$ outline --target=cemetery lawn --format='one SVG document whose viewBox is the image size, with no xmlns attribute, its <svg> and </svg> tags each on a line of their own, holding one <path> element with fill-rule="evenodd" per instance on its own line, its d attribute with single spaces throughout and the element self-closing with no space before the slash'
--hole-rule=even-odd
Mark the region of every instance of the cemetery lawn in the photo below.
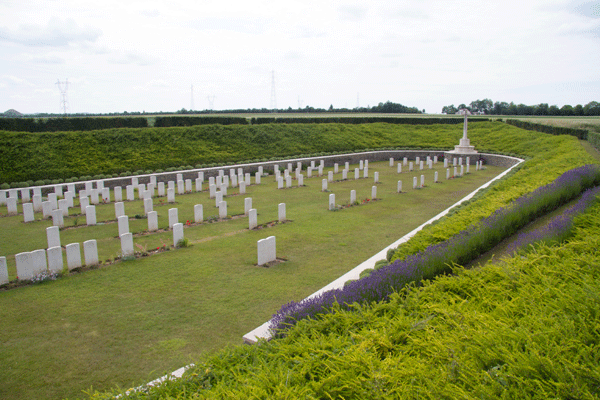
<svg viewBox="0 0 600 400">
<path fill-rule="evenodd" d="M 321 177 L 305 178 L 305 187 L 277 190 L 273 176 L 265 177 L 262 184 L 249 186 L 245 195 L 235 195 L 239 190 L 230 188 L 226 199 L 232 220 L 186 226 L 184 231 L 191 247 L 167 251 L 130 261 L 107 263 L 120 253 L 113 203 L 96 207 L 99 226 L 87 227 L 76 204 L 60 233 L 62 245 L 97 239 L 101 267 L 63 277 L 55 281 L 0 292 L 1 348 L 0 399 L 80 397 L 86 389 L 107 390 L 116 386 L 126 389 L 149 381 L 197 360 L 200 356 L 241 342 L 243 335 L 269 319 L 282 305 L 292 300 L 300 300 L 346 272 L 503 171 L 493 166 L 447 181 L 442 162 L 432 170 L 408 172 L 407 166 L 399 176 L 387 161 L 369 164 L 369 178 L 354 179 L 354 165 L 350 167 L 349 180 L 329 184 L 329 192 L 321 192 Z M 52 225 L 37 214 L 35 223 L 23 224 L 22 215 L 0 218 L 0 254 L 6 255 L 11 279 L 16 277 L 14 254 L 46 247 L 46 227 Z M 177 196 L 175 206 L 154 198 L 154 209 L 159 214 L 159 228 L 167 228 L 168 208 L 179 207 L 179 222 L 193 221 L 193 204 L 203 204 L 205 221 L 219 213 L 205 192 Z M 143 213 L 142 201 L 124 203 L 137 252 L 172 244 L 172 231 L 144 235 L 148 220 L 132 218 Z M 277 203 L 286 203 L 288 222 L 267 228 L 249 231 L 247 217 L 242 217 L 245 197 L 252 197 L 259 225 L 277 220 Z M 277 237 L 277 256 L 286 261 L 270 268 L 257 267 L 256 241 L 272 235 Z M 350 190 L 355 189 L 360 202 L 370 196 L 375 171 L 380 177 L 376 201 L 336 211 L 328 211 L 328 195 L 335 192 L 337 205 L 349 203 Z M 412 190 L 413 176 L 425 175 L 426 188 Z M 396 182 L 402 179 L 404 193 L 396 194 Z M 438 171 L 440 183 L 433 184 L 434 169 Z M 6 215 L 6 207 L 0 207 L 0 213 Z M 341 168 L 334 180 L 341 179 Z"/>
</svg>

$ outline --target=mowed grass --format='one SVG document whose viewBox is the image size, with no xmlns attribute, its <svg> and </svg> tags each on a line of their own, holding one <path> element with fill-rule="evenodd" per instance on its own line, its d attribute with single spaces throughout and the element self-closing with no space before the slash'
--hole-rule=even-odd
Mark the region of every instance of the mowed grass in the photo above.
<svg viewBox="0 0 600 400">
<path fill-rule="evenodd" d="M 277 190 L 273 175 L 263 178 L 263 184 L 248 186 L 245 196 L 230 187 L 227 199 L 230 216 L 244 214 L 244 197 L 252 197 L 259 224 L 277 220 L 277 203 L 286 202 L 288 222 L 268 228 L 249 231 L 246 217 L 235 217 L 229 220 L 186 227 L 184 231 L 192 247 L 168 251 L 135 260 L 104 265 L 97 269 L 67 276 L 56 281 L 0 292 L 1 346 L 0 399 L 79 397 L 88 388 L 107 390 L 116 386 L 124 388 L 139 385 L 194 361 L 201 355 L 241 341 L 244 334 L 266 321 L 285 303 L 306 297 L 449 206 L 501 172 L 501 168 L 491 167 L 448 181 L 441 162 L 432 170 L 397 173 L 387 162 L 370 163 L 369 178 L 354 179 L 352 164 L 349 180 L 329 184 L 330 192 L 321 192 L 321 177 L 305 178 L 306 187 Z M 120 249 L 113 203 L 97 206 L 98 220 L 106 223 L 93 227 L 83 226 L 85 219 L 75 208 L 65 222 L 66 226 L 78 226 L 61 231 L 61 244 L 97 239 L 100 259 L 104 262 L 117 256 Z M 0 254 L 7 256 L 11 280 L 15 277 L 14 254 L 46 247 L 46 228 L 51 222 L 41 220 L 24 225 L 20 216 L 0 218 Z M 193 221 L 193 204 L 203 204 L 205 220 L 219 213 L 205 192 L 176 196 L 176 205 L 162 204 L 154 198 L 154 210 L 158 211 L 160 228 L 167 227 L 169 208 L 178 207 L 180 222 Z M 134 243 L 149 250 L 172 242 L 171 231 L 145 235 L 147 220 L 131 218 L 129 230 L 135 234 Z M 272 235 L 277 237 L 277 257 L 288 260 L 272 268 L 257 267 L 256 241 Z M 359 200 L 370 198 L 374 171 L 379 171 L 378 201 L 333 212 L 328 210 L 328 195 L 335 192 L 336 204 L 349 203 L 350 190 L 355 189 Z M 143 214 L 142 201 L 125 203 L 126 215 Z M 413 176 L 425 175 L 426 188 L 412 190 Z M 397 180 L 403 180 L 404 193 L 396 194 Z M 440 183 L 433 184 L 434 170 L 439 172 Z M 334 179 L 341 179 L 341 171 Z"/>
</svg>

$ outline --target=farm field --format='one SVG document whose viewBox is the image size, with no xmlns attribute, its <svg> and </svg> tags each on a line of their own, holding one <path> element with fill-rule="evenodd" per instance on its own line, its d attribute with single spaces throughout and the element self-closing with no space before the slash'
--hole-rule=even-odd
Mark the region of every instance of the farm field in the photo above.
<svg viewBox="0 0 600 400">
<path fill-rule="evenodd" d="M 0 398 L 50 398 L 79 396 L 84 388 L 107 389 L 117 385 L 124 388 L 146 382 L 189 363 L 201 355 L 241 341 L 241 336 L 265 321 L 283 304 L 291 300 L 299 300 L 328 283 L 498 174 L 503 169 L 490 167 L 446 182 L 442 163 L 436 165 L 441 183 L 433 184 L 433 170 L 397 173 L 386 161 L 369 165 L 369 178 L 353 179 L 328 184 L 339 205 L 348 203 L 351 189 L 357 190 L 357 199 L 364 200 L 370 196 L 374 172 L 379 171 L 378 200 L 333 212 L 327 209 L 328 193 L 321 192 L 321 177 L 305 178 L 306 187 L 277 190 L 273 175 L 263 178 L 263 184 L 248 186 L 246 195 L 239 195 L 231 187 L 227 198 L 230 220 L 186 226 L 184 231 L 191 247 L 167 251 L 130 261 L 110 263 L 120 251 L 113 204 L 97 206 L 98 226 L 88 228 L 76 205 L 65 221 L 66 229 L 61 231 L 61 244 L 97 239 L 100 261 L 109 263 L 98 268 L 40 284 L 0 292 L 3 345 L 0 355 L 7 367 L 0 372 Z M 8 259 L 10 277 L 15 278 L 14 253 L 45 248 L 47 220 L 23 225 L 21 216 L 1 218 L 0 250 Z M 125 209 L 138 251 L 149 251 L 172 243 L 171 231 L 145 235 L 147 219 L 133 217 L 143 214 L 142 201 L 126 202 Z M 203 204 L 205 221 L 217 216 L 217 210 L 206 192 L 176 196 L 180 222 L 193 221 L 193 204 Z M 288 222 L 268 228 L 249 231 L 247 217 L 242 217 L 245 197 L 252 197 L 261 224 L 277 220 L 277 203 L 286 202 Z M 277 236 L 277 257 L 288 260 L 272 268 L 256 267 L 256 241 L 271 235 Z M 159 215 L 159 228 L 167 228 L 167 210 L 174 206 L 155 198 L 154 209 Z M 426 188 L 412 190 L 412 176 L 425 175 Z M 398 179 L 403 179 L 404 194 L 395 193 Z M 333 180 L 342 179 L 339 172 Z"/>
</svg>

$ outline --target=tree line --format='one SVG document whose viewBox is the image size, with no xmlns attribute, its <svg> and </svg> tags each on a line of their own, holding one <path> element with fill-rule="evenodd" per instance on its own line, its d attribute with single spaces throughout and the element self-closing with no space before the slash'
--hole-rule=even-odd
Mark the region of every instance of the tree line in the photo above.
<svg viewBox="0 0 600 400">
<path fill-rule="evenodd" d="M 453 104 L 442 108 L 442 113 L 447 114 L 455 114 L 461 109 L 467 109 L 473 113 L 477 113 L 491 115 L 537 115 L 542 116 L 546 115 L 551 116 L 600 116 L 600 103 L 596 101 L 592 101 L 584 106 L 580 104 L 575 106 L 565 105 L 559 108 L 557 105 L 548 105 L 548 103 L 542 103 L 535 105 L 516 104 L 513 102 L 493 102 L 489 99 L 471 101 L 470 105 L 460 104 L 457 108 Z"/>
</svg>

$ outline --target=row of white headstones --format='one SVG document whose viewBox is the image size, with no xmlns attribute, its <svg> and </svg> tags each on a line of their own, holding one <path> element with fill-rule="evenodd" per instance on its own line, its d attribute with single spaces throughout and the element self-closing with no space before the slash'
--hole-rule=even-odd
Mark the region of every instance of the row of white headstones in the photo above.
<svg viewBox="0 0 600 400">
<path fill-rule="evenodd" d="M 22 280 L 32 279 L 36 275 L 46 272 L 59 272 L 63 270 L 63 258 L 59 228 L 64 227 L 64 216 L 68 215 L 75 193 L 74 184 L 68 184 L 68 191 L 63 194 L 61 185 L 56 185 L 54 193 L 49 193 L 47 201 L 40 202 L 41 193 L 35 193 L 40 188 L 34 188 L 33 203 L 23 203 L 24 222 L 34 221 L 34 211 L 42 211 L 44 219 L 52 215 L 53 226 L 46 228 L 48 248 L 16 254 L 17 276 Z M 237 172 L 232 168 L 228 177 L 222 169 L 217 176 L 209 178 L 209 197 L 215 199 L 215 205 L 219 210 L 219 218 L 227 218 L 227 202 L 223 200 L 229 186 L 239 187 L 240 194 L 244 194 L 246 186 L 250 185 L 251 174 L 243 172 L 243 168 L 238 168 Z M 158 214 L 153 209 L 153 195 L 157 185 L 159 198 L 165 195 L 165 182 L 160 182 L 156 185 L 156 176 L 151 176 L 148 186 L 138 183 L 136 178 L 132 177 L 132 184 L 126 187 L 128 200 L 135 200 L 135 188 L 138 188 L 139 198 L 143 199 L 150 232 L 158 230 Z M 99 197 L 100 193 L 104 204 L 110 202 L 110 189 L 103 187 L 103 181 L 97 181 L 94 189 L 91 182 L 86 182 L 85 190 L 79 191 L 81 213 L 86 215 L 86 225 L 91 226 L 96 224 L 95 204 L 100 204 Z M 121 187 L 114 187 L 115 211 L 121 245 L 121 257 L 129 257 L 135 254 L 132 234 L 129 230 L 129 218 L 125 213 Z M 95 265 L 99 263 L 96 239 L 83 242 L 85 264 L 82 263 L 79 243 L 72 243 L 65 246 L 67 268 L 71 270 L 83 266 Z M 258 265 L 263 265 L 276 260 L 275 237 L 260 240 L 257 244 Z M 184 239 L 183 224 L 178 222 L 178 208 L 172 208 L 168 210 L 169 226 L 173 233 L 173 245 L 177 246 L 180 241 Z M 277 163 L 274 168 L 278 189 L 282 189 L 285 178 L 287 188 L 291 187 L 292 162 L 288 164 L 282 177 Z M 245 213 L 249 218 L 249 230 L 257 227 L 257 210 L 252 208 L 252 198 L 245 198 Z M 183 180 L 181 174 L 177 175 L 177 193 L 182 194 L 192 192 L 191 179 Z M 5 257 L 0 257 L 0 284 L 8 283 L 8 275 Z M 360 179 L 360 170 L 363 170 L 363 178 L 368 178 L 368 160 L 360 160 L 359 167 L 355 169 L 355 179 Z M 333 181 L 333 174 L 340 172 L 337 162 L 333 171 L 328 171 L 328 178 L 322 180 L 322 191 L 327 191 L 327 184 Z M 203 223 L 203 204 L 195 204 L 194 209 L 194 222 Z M 169 202 L 175 202 L 175 182 L 170 180 L 167 184 L 167 197 Z M 313 160 L 307 170 L 307 176 L 311 178 L 313 169 L 318 170 L 319 177 L 323 175 L 324 162 L 321 160 L 320 166 L 316 167 Z M 278 206 L 278 222 L 286 221 L 286 204 L 281 202 Z M 397 172 L 401 174 L 403 166 L 408 166 L 410 172 L 414 170 L 414 165 L 405 157 L 402 163 L 397 163 Z M 199 172 L 195 181 L 196 191 L 201 192 L 205 173 Z M 296 171 L 298 186 L 303 186 L 302 164 L 298 161 Z M 459 176 L 456 168 L 460 167 L 460 176 L 465 170 L 461 160 L 454 159 L 454 177 Z M 255 175 L 255 183 L 260 184 L 264 169 L 260 166 Z M 17 196 L 12 191 L 7 199 L 4 195 L 6 203 L 16 203 Z M 335 194 L 329 194 L 329 209 L 335 209 Z M 346 181 L 350 163 L 346 162 L 341 179 Z M 437 156 L 432 159 L 427 157 L 427 165 L 430 170 L 437 161 Z M 356 190 L 350 192 L 350 204 L 356 202 Z M 373 186 L 371 196 L 374 200 L 377 196 L 377 186 Z M 417 157 L 415 162 L 424 170 L 424 162 Z M 419 188 L 417 177 L 413 177 L 413 188 Z M 379 182 L 378 172 L 374 172 L 374 183 Z M 398 193 L 402 192 L 402 181 L 398 181 Z M 420 187 L 424 187 L 424 175 L 421 175 Z M 12 208 L 8 207 L 12 214 L 16 213 L 16 205 Z M 468 174 L 470 161 L 467 157 L 466 167 Z M 394 159 L 390 157 L 390 166 L 394 167 Z M 480 169 L 482 165 L 478 161 L 475 168 Z M 448 160 L 444 159 L 444 167 L 448 167 Z M 438 181 L 437 170 L 433 181 Z M 451 171 L 447 168 L 447 180 Z M 28 200 L 26 193 L 21 199 Z M 64 196 L 64 199 L 57 200 L 59 196 Z"/>
</svg>

